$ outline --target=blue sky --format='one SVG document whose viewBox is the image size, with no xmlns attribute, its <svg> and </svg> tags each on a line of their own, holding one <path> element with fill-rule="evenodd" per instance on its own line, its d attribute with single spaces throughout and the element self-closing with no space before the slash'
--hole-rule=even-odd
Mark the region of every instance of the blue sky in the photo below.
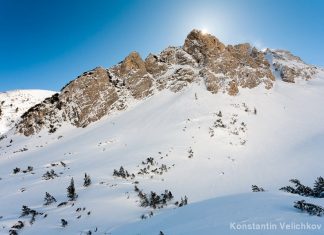
<svg viewBox="0 0 324 235">
<path fill-rule="evenodd" d="M 170 45 L 181 46 L 186 36 L 193 28 L 204 29 L 213 34 L 226 44 L 248 42 L 260 48 L 266 47 L 287 49 L 299 56 L 308 63 L 324 66 L 324 1 L 318 0 L 233 0 L 215 1 L 201 0 L 197 1 L 183 0 L 73 0 L 0 0 L 0 91 L 31 88 L 57 90 L 83 72 L 98 66 L 109 67 L 119 62 L 132 51 L 138 51 L 144 59 L 149 52 L 157 53 Z"/>
</svg>

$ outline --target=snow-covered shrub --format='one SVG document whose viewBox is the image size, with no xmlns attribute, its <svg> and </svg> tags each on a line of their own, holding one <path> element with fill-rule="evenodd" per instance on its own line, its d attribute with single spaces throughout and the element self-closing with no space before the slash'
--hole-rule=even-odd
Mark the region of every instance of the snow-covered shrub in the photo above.
<svg viewBox="0 0 324 235">
<path fill-rule="evenodd" d="M 280 190 L 291 193 L 296 194 L 298 194 L 302 196 L 314 196 L 314 192 L 313 189 L 300 183 L 301 182 L 297 179 L 291 179 L 290 182 L 294 184 L 295 187 L 288 186 L 280 188 Z"/>
<path fill-rule="evenodd" d="M 44 180 L 48 180 L 53 179 L 57 177 L 59 177 L 52 168 L 51 170 L 46 172 L 47 173 L 44 173 L 42 177 L 43 177 Z"/>
<path fill-rule="evenodd" d="M 47 191 L 45 194 L 44 201 L 44 205 L 49 205 L 55 202 L 56 202 L 55 196 L 54 198 L 51 194 L 50 195 Z"/>
<path fill-rule="evenodd" d="M 119 170 L 114 169 L 113 176 L 120 177 L 125 179 L 130 177 L 131 178 L 135 178 L 135 175 L 133 174 L 130 175 L 127 170 L 124 169 L 122 165 Z"/>
<path fill-rule="evenodd" d="M 85 173 L 84 182 L 83 186 L 86 187 L 88 187 L 91 183 L 91 179 L 89 175 L 86 174 L 88 173 Z"/>
<path fill-rule="evenodd" d="M 68 225 L 68 223 L 65 219 L 61 219 L 61 226 L 64 227 Z"/>
<path fill-rule="evenodd" d="M 258 187 L 257 185 L 252 185 L 252 192 L 264 192 L 265 191 L 262 187 Z"/>
<path fill-rule="evenodd" d="M 322 198 L 324 197 L 324 181 L 323 177 L 318 177 L 315 182 L 314 185 L 313 192 L 315 197 Z"/>
<path fill-rule="evenodd" d="M 298 209 L 299 209 L 304 212 L 304 211 L 311 215 L 313 215 L 322 216 L 324 213 L 324 209 L 321 207 L 317 205 L 309 203 L 306 203 L 305 200 L 302 200 L 294 202 L 294 207 Z"/>
</svg>

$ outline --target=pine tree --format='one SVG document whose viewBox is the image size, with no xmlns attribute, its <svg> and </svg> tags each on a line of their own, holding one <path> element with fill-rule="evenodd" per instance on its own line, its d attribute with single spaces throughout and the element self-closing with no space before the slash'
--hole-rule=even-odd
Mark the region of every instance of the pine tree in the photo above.
<svg viewBox="0 0 324 235">
<path fill-rule="evenodd" d="M 313 192 L 314 190 L 314 196 L 316 197 L 323 198 L 324 196 L 324 179 L 322 177 L 318 177 L 315 182 L 314 185 Z"/>
<path fill-rule="evenodd" d="M 68 225 L 68 223 L 65 219 L 61 219 L 61 223 L 62 227 L 64 227 Z"/>
<path fill-rule="evenodd" d="M 12 229 L 10 230 L 9 231 L 9 235 L 18 235 L 18 232 L 16 230 Z"/>
<path fill-rule="evenodd" d="M 257 185 L 252 185 L 252 192 L 264 192 L 265 191 L 262 187 L 258 187 Z"/>
<path fill-rule="evenodd" d="M 91 183 L 91 179 L 90 176 L 85 173 L 84 181 L 84 185 L 83 183 L 84 187 L 88 187 Z"/>
<path fill-rule="evenodd" d="M 155 193 L 156 192 L 151 191 L 150 200 L 150 206 L 155 209 L 156 207 L 160 202 L 160 196 Z"/>
<path fill-rule="evenodd" d="M 22 229 L 24 227 L 24 223 L 22 221 L 18 221 L 18 222 L 11 227 L 11 228 L 16 229 Z"/>
<path fill-rule="evenodd" d="M 31 209 L 27 206 L 23 205 L 22 208 L 21 218 L 22 217 L 27 216 L 27 215 L 31 214 L 33 210 Z"/>
<path fill-rule="evenodd" d="M 194 155 L 192 148 L 190 147 L 188 151 L 188 155 L 189 153 L 188 158 L 193 158 L 193 153 Z"/>
<path fill-rule="evenodd" d="M 302 211 L 306 211 L 308 214 L 313 215 L 322 216 L 324 213 L 324 209 L 320 206 L 313 204 L 305 202 L 305 200 L 300 200 L 302 201 L 298 201 L 294 202 L 294 207 L 301 210 Z"/>
<path fill-rule="evenodd" d="M 185 196 L 184 201 L 184 205 L 187 205 L 188 204 L 188 200 L 187 196 Z"/>
<path fill-rule="evenodd" d="M 314 196 L 314 192 L 313 189 L 300 183 L 301 182 L 297 179 L 292 179 L 289 181 L 295 185 L 295 188 L 294 188 L 290 186 L 283 187 L 279 190 L 282 190 L 290 193 L 297 194 L 304 196 Z"/>
<path fill-rule="evenodd" d="M 46 192 L 44 200 L 44 202 L 45 200 L 44 205 L 49 205 L 57 201 L 56 200 L 52 195 L 51 195 L 47 192 Z"/>
<path fill-rule="evenodd" d="M 180 207 L 184 206 L 188 204 L 188 199 L 186 195 L 184 199 L 181 197 L 181 202 L 177 205 Z"/>
<path fill-rule="evenodd" d="M 290 182 L 296 185 L 295 186 L 295 187 L 297 194 L 304 196 L 312 196 L 314 195 L 313 190 L 309 187 L 302 184 L 300 182 L 298 179 L 291 179 Z"/>
<path fill-rule="evenodd" d="M 126 170 L 121 166 L 118 172 L 115 168 L 114 170 L 113 175 L 114 176 L 125 178 L 130 177 L 130 175 L 127 170 Z M 135 178 L 135 175 L 134 176 Z"/>
<path fill-rule="evenodd" d="M 20 172 L 20 168 L 17 167 L 13 169 L 13 174 L 18 174 L 16 173 Z"/>
<path fill-rule="evenodd" d="M 141 191 L 139 191 L 138 195 L 140 199 L 141 203 L 141 205 L 140 203 L 141 207 L 145 207 L 149 206 L 150 203 L 148 199 L 146 194 Z"/>
<path fill-rule="evenodd" d="M 76 190 L 75 191 L 74 181 L 72 177 L 69 187 L 67 189 L 67 197 L 68 197 L 70 201 L 74 201 L 77 197 Z"/>
</svg>

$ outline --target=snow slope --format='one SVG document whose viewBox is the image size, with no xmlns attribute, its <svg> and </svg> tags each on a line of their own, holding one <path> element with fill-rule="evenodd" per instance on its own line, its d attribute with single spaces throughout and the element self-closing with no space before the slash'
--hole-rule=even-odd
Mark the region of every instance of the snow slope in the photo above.
<svg viewBox="0 0 324 235">
<path fill-rule="evenodd" d="M 12 135 L 12 130 L 7 133 L 8 137 L 0 140 L 0 234 L 8 234 L 9 228 L 20 219 L 26 224 L 19 234 L 85 234 L 90 230 L 95 234 L 156 234 L 163 230 L 167 234 L 231 234 L 228 222 L 257 221 L 263 222 L 269 220 L 273 222 L 309 221 L 319 223 L 324 227 L 324 219 L 299 213 L 293 206 L 293 202 L 297 197 L 278 192 L 278 188 L 287 185 L 289 179 L 296 178 L 311 186 L 315 178 L 323 174 L 322 157 L 322 144 L 324 140 L 324 113 L 322 102 L 324 94 L 324 76 L 320 73 L 317 78 L 309 81 L 303 81 L 292 84 L 277 80 L 273 89 L 267 91 L 262 87 L 240 90 L 239 96 L 230 96 L 226 94 L 210 94 L 202 84 L 194 84 L 177 93 L 164 90 L 142 101 L 131 104 L 126 111 L 116 113 L 90 125 L 86 128 L 76 128 L 67 124 L 52 135 L 45 131 L 31 137 Z M 140 189 L 147 193 L 154 191 L 160 194 L 166 189 L 170 190 L 175 197 L 168 206 L 160 210 L 139 206 L 139 198 L 134 190 L 135 180 Z M 166 165 L 167 171 L 160 174 L 151 173 L 138 176 L 137 172 L 146 165 L 141 164 L 149 157 L 154 157 L 154 168 Z M 79 198 L 74 202 L 62 207 L 57 207 L 58 203 L 66 201 L 66 189 L 73 176 Z M 33 225 L 29 224 L 30 217 L 20 217 L 22 204 L 48 215 L 37 215 Z M 134 179 L 122 179 L 113 176 L 113 171 L 122 165 L 128 172 L 136 175 Z M 48 192 L 57 199 L 57 203 L 49 206 L 43 206 L 44 192 Z M 189 200 L 189 205 L 182 208 L 176 208 L 173 203 L 186 195 Z M 250 194 L 252 183 L 264 187 L 268 192 Z M 52 169 L 59 175 L 50 181 L 42 179 L 43 174 Z M 93 184 L 86 188 L 82 186 L 84 173 L 89 173 Z M 13 169 L 18 167 L 24 170 L 29 166 L 34 167 L 32 172 L 13 174 Z M 148 216 L 152 210 L 154 217 L 141 221 L 141 215 Z M 68 226 L 61 228 L 61 219 L 68 220 Z M 314 231 L 306 231 L 302 234 L 313 234 Z M 252 230 L 241 234 L 254 234 Z M 189 157 L 191 148 L 193 152 L 193 158 Z M 225 127 L 220 127 L 220 118 Z M 322 201 L 316 200 L 316 203 L 323 205 Z M 217 116 L 220 110 L 222 117 Z M 269 234 L 269 232 L 255 234 Z M 67 165 L 62 166 L 61 161 Z"/>
<path fill-rule="evenodd" d="M 49 97 L 55 93 L 53 91 L 41 90 L 14 90 L 16 91 L 11 91 L 0 93 L 0 107 L 1 111 L 0 118 L 0 135 L 5 133 L 14 126 L 17 121 L 23 113 L 27 111 L 28 109 L 44 100 L 45 98 Z"/>
<path fill-rule="evenodd" d="M 317 217 L 311 217 L 307 214 L 298 213 L 291 205 L 294 201 L 302 199 L 300 196 L 267 192 L 265 193 L 252 193 L 240 194 L 216 198 L 191 204 L 185 207 L 176 210 L 171 209 L 148 220 L 136 222 L 120 228 L 113 232 L 114 235 L 135 234 L 148 235 L 157 234 L 161 231 L 165 234 L 184 234 L 188 235 L 205 234 L 238 234 L 242 235 L 249 234 L 292 234 L 296 235 L 313 234 L 323 234 L 323 218 Z M 319 199 L 312 199 L 313 203 L 324 205 L 323 200 Z"/>
</svg>

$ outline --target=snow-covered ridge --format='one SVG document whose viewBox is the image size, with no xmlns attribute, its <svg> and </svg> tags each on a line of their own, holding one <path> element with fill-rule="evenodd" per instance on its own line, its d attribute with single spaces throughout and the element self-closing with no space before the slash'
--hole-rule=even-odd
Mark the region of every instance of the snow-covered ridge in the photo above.
<svg viewBox="0 0 324 235">
<path fill-rule="evenodd" d="M 286 82 L 294 82 L 298 80 L 306 81 L 316 77 L 320 69 L 305 64 L 297 57 L 286 51 L 269 50 L 262 52 L 248 44 L 230 45 L 226 46 L 213 35 L 205 34 L 198 30 L 193 30 L 188 35 L 182 47 L 169 47 L 156 55 L 150 54 L 144 61 L 137 52 L 132 52 L 120 63 L 108 69 L 98 67 L 79 76 L 62 88 L 61 92 L 31 109 L 25 114 L 17 125 L 16 132 L 27 136 L 33 135 L 45 129 L 52 133 L 65 124 L 69 124 L 79 127 L 84 127 L 114 113 L 126 110 L 133 101 L 140 103 L 148 97 L 153 96 L 166 89 L 176 93 L 194 84 L 199 84 L 213 94 L 226 93 L 232 96 L 239 95 L 242 89 L 247 88 L 253 89 L 260 86 L 267 90 L 273 88 L 276 77 Z"/>
<path fill-rule="evenodd" d="M 53 91 L 41 90 L 13 90 L 15 91 L 1 92 L 0 95 L 0 135 L 5 133 L 14 126 L 21 116 L 26 111 L 33 106 L 43 101 L 47 97 L 49 97 L 55 93 Z"/>
<path fill-rule="evenodd" d="M 290 52 L 285 50 L 280 50 L 268 49 L 265 51 L 265 55 L 271 65 L 273 74 L 278 78 L 286 82 L 294 83 L 297 81 L 306 81 L 317 77 L 319 73 L 323 73 L 323 69 L 317 67 L 312 65 L 307 64 L 299 57 L 294 55 Z"/>
</svg>

